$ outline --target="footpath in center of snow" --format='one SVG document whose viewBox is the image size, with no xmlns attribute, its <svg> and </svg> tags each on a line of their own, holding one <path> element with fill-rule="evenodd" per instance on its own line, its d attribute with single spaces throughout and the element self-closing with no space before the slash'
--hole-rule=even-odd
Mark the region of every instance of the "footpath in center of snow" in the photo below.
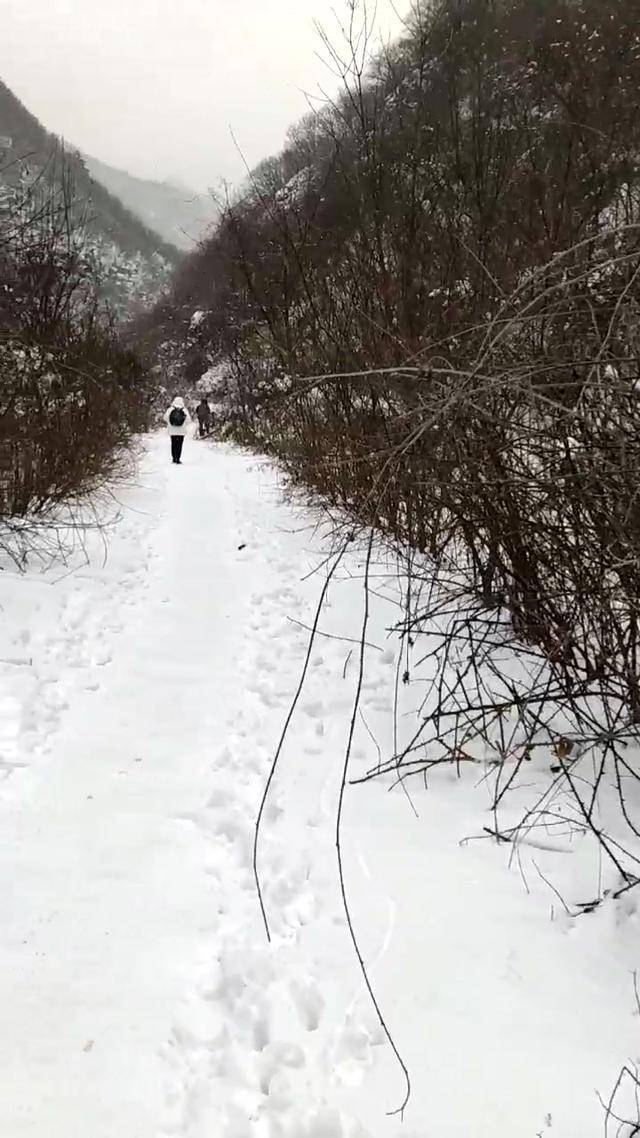
<svg viewBox="0 0 640 1138">
<path fill-rule="evenodd" d="M 266 940 L 252 874 L 253 824 L 275 750 L 299 680 L 324 575 L 327 551 L 313 511 L 284 501 L 276 472 L 266 463 L 226 446 L 188 443 L 181 468 L 170 465 L 165 436 L 148 439 L 136 483 L 114 489 L 106 536 L 87 534 L 86 553 L 20 577 L 9 565 L 0 572 L 0 795 L 2 927 L 0 933 L 0 1138 L 519 1138 L 597 1138 L 605 1118 L 597 1094 L 607 1099 L 623 1062 L 640 1062 L 640 1022 L 635 1014 L 631 974 L 637 966 L 639 921 L 634 906 L 603 905 L 587 919 L 566 916 L 542 879 L 513 864 L 504 848 L 466 839 L 481 831 L 489 797 L 478 771 L 448 771 L 407 796 L 389 782 L 347 787 L 343 834 L 347 888 L 364 958 L 391 1032 L 411 1075 L 412 1093 L 403 1120 L 393 1113 L 405 1097 L 402 1074 L 367 997 L 344 917 L 336 867 L 335 816 L 355 689 L 363 604 L 363 551 L 353 547 L 332 583 L 265 814 L 259 866 L 273 939 Z M 352 759 L 354 775 L 392 753 L 398 646 L 388 630 L 396 622 L 399 582 L 381 555 L 375 567 L 362 700 Z M 577 848 L 536 853 L 546 878 L 590 873 L 590 856 Z"/>
</svg>

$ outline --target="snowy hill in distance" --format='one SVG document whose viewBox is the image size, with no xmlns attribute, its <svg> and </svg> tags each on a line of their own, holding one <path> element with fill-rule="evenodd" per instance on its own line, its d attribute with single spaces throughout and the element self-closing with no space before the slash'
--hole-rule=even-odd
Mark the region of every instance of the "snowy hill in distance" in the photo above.
<svg viewBox="0 0 640 1138">
<path fill-rule="evenodd" d="M 178 241 L 164 241 L 157 228 L 153 230 L 100 180 L 92 177 L 79 153 L 50 131 L 27 108 L 0 78 L 0 198 L 3 204 L 3 223 L 17 211 L 31 210 L 35 218 L 43 208 L 42 216 L 56 227 L 48 210 L 60 207 L 63 184 L 70 196 L 71 212 L 68 218 L 76 242 L 81 241 L 83 249 L 100 267 L 100 297 L 119 318 L 129 315 L 141 304 L 153 303 L 167 283 L 171 270 L 180 260 Z M 5 224 L 0 244 L 6 256 L 11 230 Z M 40 205 L 36 204 L 35 190 L 43 196 Z"/>
<path fill-rule="evenodd" d="M 190 250 L 217 218 L 217 210 L 212 198 L 171 182 L 160 182 L 138 178 L 125 171 L 110 166 L 89 155 L 83 154 L 83 159 L 91 176 L 115 196 L 149 228 L 160 235 L 163 240 L 181 249 Z"/>
</svg>

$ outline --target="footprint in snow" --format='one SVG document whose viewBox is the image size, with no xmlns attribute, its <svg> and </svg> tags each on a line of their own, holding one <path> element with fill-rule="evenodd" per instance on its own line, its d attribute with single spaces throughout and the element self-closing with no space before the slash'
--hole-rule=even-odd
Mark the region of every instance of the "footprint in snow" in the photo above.
<svg viewBox="0 0 640 1138">
<path fill-rule="evenodd" d="M 324 1010 L 324 1000 L 320 990 L 313 981 L 293 981 L 290 986 L 291 994 L 301 1022 L 307 1031 L 314 1032 L 319 1028 Z"/>
<path fill-rule="evenodd" d="M 263 1055 L 262 1070 L 260 1082 L 262 1092 L 266 1095 L 270 1094 L 272 1081 L 275 1075 L 282 1073 L 283 1068 L 302 1069 L 305 1065 L 305 1057 L 303 1049 L 295 1044 L 284 1042 L 275 1042 L 268 1045 Z"/>
<path fill-rule="evenodd" d="M 314 702 L 309 702 L 303 705 L 303 710 L 310 718 L 318 718 L 323 714 L 324 706 L 321 701 L 312 701 Z"/>
</svg>

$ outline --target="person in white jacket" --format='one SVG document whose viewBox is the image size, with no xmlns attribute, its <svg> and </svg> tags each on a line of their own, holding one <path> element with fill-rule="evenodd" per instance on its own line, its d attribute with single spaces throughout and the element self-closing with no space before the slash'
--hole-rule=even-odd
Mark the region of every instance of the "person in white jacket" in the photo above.
<svg viewBox="0 0 640 1138">
<path fill-rule="evenodd" d="M 184 439 L 190 430 L 192 420 L 183 400 L 179 395 L 174 400 L 164 416 L 170 437 L 172 460 L 174 464 L 180 464 Z"/>
</svg>

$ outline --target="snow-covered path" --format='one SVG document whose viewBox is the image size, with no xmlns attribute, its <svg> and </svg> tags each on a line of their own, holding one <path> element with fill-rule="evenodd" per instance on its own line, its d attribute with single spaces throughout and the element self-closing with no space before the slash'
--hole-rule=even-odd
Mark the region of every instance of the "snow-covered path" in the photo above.
<svg viewBox="0 0 640 1138">
<path fill-rule="evenodd" d="M 405 1123 L 386 1114 L 403 1100 L 403 1081 L 368 1004 L 348 939 L 337 886 L 333 826 L 356 674 L 353 645 L 323 637 L 312 653 L 309 674 L 266 816 L 261 865 L 273 940 L 266 944 L 251 871 L 253 823 L 264 781 L 304 661 L 307 633 L 320 589 L 322 552 L 311 514 L 282 505 L 274 472 L 230 448 L 190 444 L 180 471 L 169 465 L 163 437 L 149 440 L 137 485 L 122 490 L 123 510 L 103 562 L 96 536 L 89 563 L 21 578 L 7 570 L 0 574 L 0 775 L 0 899 L 0 1138 L 457 1138 L 590 1138 L 602 1132 L 602 1112 L 593 1091 L 608 1093 L 621 1065 L 640 1045 L 629 972 L 636 966 L 638 915 L 603 906 L 587 925 L 548 916 L 553 896 L 536 878 L 527 889 L 502 848 L 459 844 L 474 828 L 486 797 L 481 780 L 457 781 L 453 772 L 418 798 L 419 820 L 401 795 L 388 796 L 378 784 L 350 793 L 345 827 L 349 884 L 364 951 L 392 1029 L 412 1071 L 414 1091 Z M 371 729 L 383 747 L 390 747 L 395 664 L 393 643 L 384 640 L 394 607 L 379 594 L 370 630 L 371 642 L 354 763 L 376 761 Z M 357 637 L 363 615 L 357 554 L 322 618 L 324 630 L 336 637 Z"/>
<path fill-rule="evenodd" d="M 4 937 L 0 989 L 2 1014 L 0 1134 L 7 1137 L 78 1138 L 90 1129 L 92 1138 L 157 1138 L 161 1134 L 246 1133 L 252 1117 L 314 1121 L 334 1132 L 316 1092 L 330 1071 L 313 1073 L 314 1048 L 306 1042 L 319 1025 L 325 1001 L 308 959 L 287 947 L 307 919 L 318 914 L 333 923 L 338 906 L 317 910 L 308 851 L 327 771 L 307 779 L 308 812 L 287 828 L 287 851 L 268 837 L 264 885 L 277 914 L 274 946 L 268 952 L 251 875 L 252 823 L 273 746 L 291 693 L 290 681 L 303 656 L 306 633 L 291 621 L 306 535 L 279 532 L 296 519 L 279 505 L 275 479 L 259 475 L 255 464 L 230 450 L 191 445 L 180 471 L 166 463 L 166 441 L 153 439 L 136 488 L 123 491 L 124 514 L 110 537 L 106 565 L 96 537 L 91 563 L 42 579 L 3 579 L 5 607 L 18 606 L 13 625 L 6 625 L 5 701 L 14 718 L 4 724 L 24 767 L 9 762 L 1 800 L 4 848 L 13 852 L 0 866 Z M 317 744 L 325 734 L 322 701 L 309 701 L 303 713 L 307 725 L 297 735 L 309 760 L 321 753 Z M 334 892 L 332 851 L 325 831 L 327 887 Z"/>
<path fill-rule="evenodd" d="M 71 704 L 61 716 L 45 759 L 8 783 L 2 835 L 15 856 L 2 863 L 3 926 L 10 931 L 9 958 L 0 976 L 3 1023 L 23 1024 L 21 1035 L 3 1032 L 1 1133 L 8 1135 L 81 1135 L 87 1125 L 96 1136 L 157 1134 L 165 1090 L 159 1044 L 166 1041 L 170 1015 L 188 984 L 205 932 L 214 933 L 216 914 L 212 884 L 203 871 L 204 839 L 188 820 L 199 807 L 234 688 L 234 662 L 245 603 L 246 577 L 236 559 L 220 554 L 238 530 L 237 498 L 214 478 L 209 489 L 200 485 L 196 467 L 168 471 L 185 479 L 169 479 L 156 448 L 143 470 L 141 490 L 127 493 L 127 507 L 105 567 L 84 567 L 65 584 L 55 630 L 36 630 L 45 658 L 30 711 L 35 732 L 46 730 L 50 704 Z M 233 475 L 233 462 L 226 462 L 222 479 Z"/>
</svg>

